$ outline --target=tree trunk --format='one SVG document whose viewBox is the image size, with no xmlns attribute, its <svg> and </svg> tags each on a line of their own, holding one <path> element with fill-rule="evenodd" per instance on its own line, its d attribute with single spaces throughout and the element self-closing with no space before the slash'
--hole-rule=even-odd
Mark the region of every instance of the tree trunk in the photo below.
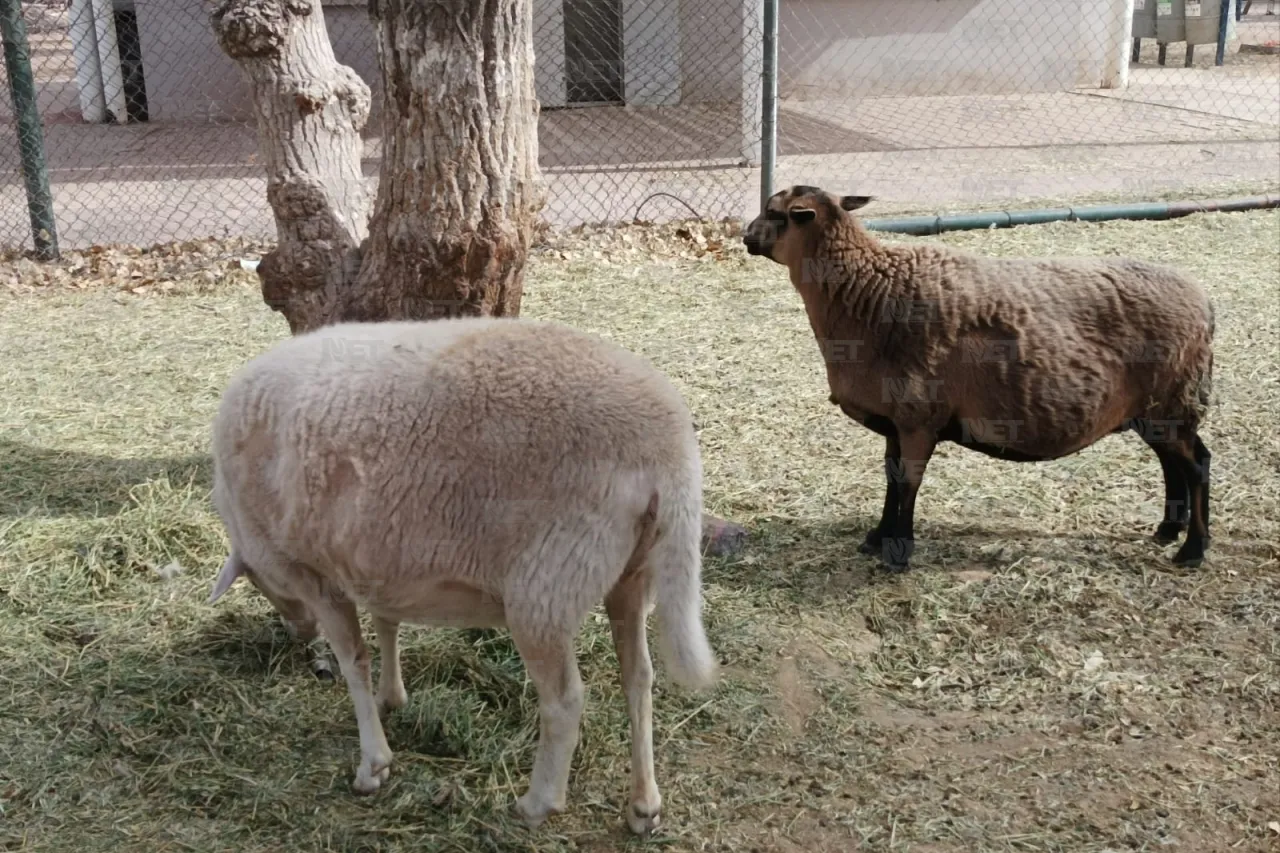
<svg viewBox="0 0 1280 853">
<path fill-rule="evenodd" d="M 369 116 L 370 88 L 348 67 L 336 63 L 318 0 L 220 0 L 210 17 L 223 51 L 238 61 L 251 82 L 270 200 L 280 237 L 279 244 L 259 265 L 264 301 L 284 315 L 294 333 L 341 320 L 426 319 L 447 315 L 518 315 L 526 258 L 545 197 L 539 169 L 530 0 L 369 0 L 384 84 L 383 153 L 376 206 L 370 223 L 366 185 L 360 168 L 361 130 Z"/>
<path fill-rule="evenodd" d="M 384 87 L 383 152 L 377 200 L 370 223 L 368 191 L 361 169 L 361 133 L 370 111 L 370 88 L 334 57 L 319 0 L 216 0 L 210 19 L 222 49 L 239 64 L 250 81 L 279 244 L 258 265 L 264 301 L 284 316 L 294 334 L 344 320 L 429 319 L 449 315 L 519 315 L 526 258 L 545 197 L 538 162 L 531 0 L 369 0 Z M 703 547 L 712 555 L 727 555 L 741 548 L 747 534 L 739 525 L 708 515 L 703 519 Z"/>
<path fill-rule="evenodd" d="M 258 268 L 264 301 L 282 314 L 295 334 L 339 319 L 340 308 L 359 269 L 362 245 L 368 233 L 368 189 L 361 170 L 362 130 L 370 111 L 371 91 L 352 69 L 336 62 L 318 0 L 220 0 L 211 13 L 211 22 L 221 48 L 240 65 L 250 82 L 259 132 L 260 153 L 268 176 L 267 192 L 278 230 L 278 245 L 263 258 Z"/>
<path fill-rule="evenodd" d="M 354 297 L 343 313 L 355 319 L 427 318 L 444 315 L 518 315 L 522 292 L 525 262 L 545 197 L 539 168 L 531 0 L 368 0 L 375 27 L 384 89 L 383 154 L 379 193 L 370 227 L 371 235 Z"/>
</svg>

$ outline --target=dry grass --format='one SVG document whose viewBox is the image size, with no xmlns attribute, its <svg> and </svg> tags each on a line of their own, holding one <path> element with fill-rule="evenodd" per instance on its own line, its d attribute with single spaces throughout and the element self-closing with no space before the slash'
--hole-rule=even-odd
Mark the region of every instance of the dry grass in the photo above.
<svg viewBox="0 0 1280 853">
<path fill-rule="evenodd" d="M 701 426 L 710 510 L 749 524 L 754 538 L 741 557 L 707 564 L 708 629 L 728 675 L 710 701 L 655 688 L 655 737 L 667 832 L 653 843 L 674 851 L 964 851 L 1275 850 L 1280 843 L 1280 493 L 1279 212 L 1193 216 L 1168 223 L 1065 224 L 929 237 L 995 254 L 1131 253 L 1180 265 L 1206 282 L 1218 302 L 1217 405 L 1205 434 L 1214 455 L 1213 549 L 1201 573 L 1177 572 L 1148 536 L 1161 514 L 1159 466 L 1135 437 L 1115 437 L 1059 463 L 1018 466 L 951 449 L 938 453 L 920 497 L 916 570 L 901 579 L 876 578 L 855 547 L 882 500 L 880 441 L 828 405 L 821 361 L 782 268 L 747 257 L 715 227 L 691 228 L 687 240 L 628 228 L 607 240 L 558 237 L 534 258 L 524 311 L 596 331 L 650 356 L 686 393 Z M 509 818 L 508 804 L 525 786 L 536 732 L 534 696 L 505 633 L 407 630 L 404 655 L 410 702 L 386 727 L 397 761 L 389 786 L 371 800 L 347 793 L 358 744 L 346 687 L 310 676 L 306 651 L 290 645 L 261 598 L 239 586 L 213 608 L 203 603 L 226 544 L 208 501 L 207 426 L 228 374 L 287 330 L 262 304 L 232 245 L 203 254 L 117 251 L 72 257 L 44 284 L 22 260 L 0 265 L 0 423 L 0 850 L 258 851 L 262 850 L 603 851 L 632 847 L 619 811 L 627 790 L 627 724 L 606 624 L 590 620 L 580 642 L 589 696 L 568 813 L 531 834 Z"/>
</svg>

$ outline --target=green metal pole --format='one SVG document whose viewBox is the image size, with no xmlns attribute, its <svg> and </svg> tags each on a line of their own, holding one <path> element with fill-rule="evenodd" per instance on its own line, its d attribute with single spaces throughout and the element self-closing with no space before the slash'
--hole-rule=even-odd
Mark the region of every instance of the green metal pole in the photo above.
<svg viewBox="0 0 1280 853">
<path fill-rule="evenodd" d="M 1220 66 L 1224 65 L 1226 43 L 1227 39 L 1227 31 L 1229 24 L 1229 15 L 1232 4 L 1232 0 L 1221 0 L 1215 58 L 1215 66 Z"/>
<path fill-rule="evenodd" d="M 0 33 L 2 37 L 6 71 L 9 80 L 35 251 L 38 257 L 45 260 L 58 259 L 59 252 L 42 126 L 39 114 L 28 40 L 19 0 L 0 0 Z"/>
<path fill-rule="evenodd" d="M 762 86 L 763 92 L 761 154 L 761 211 L 763 211 L 773 190 L 776 161 L 777 126 L 777 47 L 778 25 L 778 0 L 763 0 L 763 53 Z"/>
<path fill-rule="evenodd" d="M 922 216 L 864 220 L 863 225 L 870 230 L 917 235 L 939 234 L 946 231 L 1003 228 L 1060 221 L 1086 221 L 1095 222 L 1128 219 L 1166 220 L 1203 212 L 1234 212 L 1280 208 L 1280 194 L 1238 198 L 1198 201 L 1152 202 L 1072 208 L 999 211 L 939 216 Z"/>
</svg>

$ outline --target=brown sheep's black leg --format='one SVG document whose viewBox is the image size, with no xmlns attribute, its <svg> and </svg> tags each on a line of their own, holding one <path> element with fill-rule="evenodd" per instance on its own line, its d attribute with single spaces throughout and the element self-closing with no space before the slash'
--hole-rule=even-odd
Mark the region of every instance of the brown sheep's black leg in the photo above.
<svg viewBox="0 0 1280 853">
<path fill-rule="evenodd" d="M 898 504 L 892 535 L 886 535 L 882 541 L 881 561 L 884 567 L 891 572 L 907 571 L 914 548 L 914 504 L 926 468 L 936 444 L 936 438 L 930 434 L 916 433 L 900 438 L 901 450 L 896 469 L 892 473 L 897 482 Z"/>
<path fill-rule="evenodd" d="M 1197 435 L 1193 449 L 1195 461 L 1200 475 L 1203 488 L 1201 492 L 1203 521 L 1205 529 L 1205 537 L 1209 538 L 1209 521 L 1210 517 L 1209 506 L 1210 477 L 1209 473 L 1211 453 L 1201 439 Z"/>
<path fill-rule="evenodd" d="M 1197 567 L 1201 565 L 1208 542 L 1208 494 L 1210 453 L 1197 437 L 1188 442 L 1178 442 L 1178 457 L 1190 491 L 1190 521 L 1186 540 L 1173 558 L 1174 565 Z"/>
<path fill-rule="evenodd" d="M 1165 486 L 1165 499 L 1164 520 L 1158 525 L 1153 538 L 1162 545 L 1174 542 L 1187 529 L 1190 515 L 1189 496 L 1189 488 L 1178 456 L 1161 444 L 1150 443 L 1161 464 Z"/>
<path fill-rule="evenodd" d="M 886 489 L 880 522 L 868 532 L 863 543 L 859 548 L 860 552 L 866 554 L 877 554 L 881 553 L 883 539 L 886 534 L 894 529 L 898 512 L 899 499 L 899 491 L 895 472 L 899 470 L 901 453 L 899 443 L 896 437 L 886 437 L 884 472 L 886 479 Z"/>
</svg>

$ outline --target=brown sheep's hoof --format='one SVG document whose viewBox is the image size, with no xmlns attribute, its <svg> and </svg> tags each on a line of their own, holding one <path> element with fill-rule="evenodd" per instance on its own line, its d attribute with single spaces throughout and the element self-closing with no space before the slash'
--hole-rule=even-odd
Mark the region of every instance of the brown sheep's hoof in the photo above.
<svg viewBox="0 0 1280 853">
<path fill-rule="evenodd" d="M 1154 533 L 1152 538 L 1158 543 L 1167 545 L 1177 540 L 1183 532 L 1187 529 L 1187 525 L 1176 522 L 1165 521 L 1160 524 Z"/>
<path fill-rule="evenodd" d="M 904 573 L 909 567 L 909 561 L 914 549 L 914 539 L 887 537 L 882 540 L 881 557 L 882 566 L 885 571 L 896 574 Z"/>
<path fill-rule="evenodd" d="M 860 553 L 868 555 L 876 555 L 881 553 L 882 547 L 883 537 L 878 528 L 872 528 L 866 535 L 863 542 L 859 545 L 858 550 Z"/>
<path fill-rule="evenodd" d="M 1184 542 L 1183 546 L 1174 556 L 1172 560 L 1173 564 L 1185 568 L 1198 568 L 1203 564 L 1204 554 L 1203 546 L 1196 547 L 1190 542 Z"/>
</svg>

